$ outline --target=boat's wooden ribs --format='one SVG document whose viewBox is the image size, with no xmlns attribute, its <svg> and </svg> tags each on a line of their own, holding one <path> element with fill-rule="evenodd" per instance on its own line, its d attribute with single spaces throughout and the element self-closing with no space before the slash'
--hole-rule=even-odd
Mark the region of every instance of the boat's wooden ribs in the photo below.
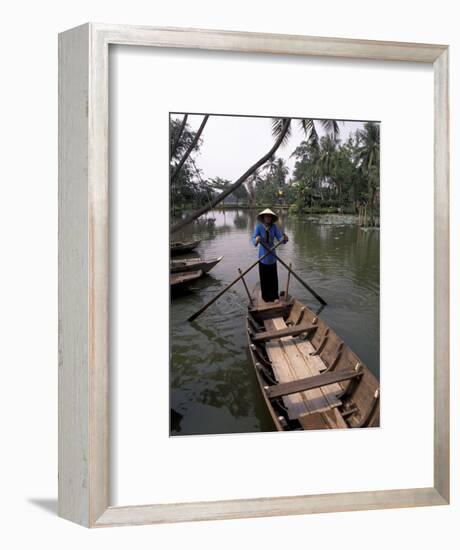
<svg viewBox="0 0 460 550">
<path fill-rule="evenodd" d="M 367 427 L 373 415 L 379 400 L 380 392 L 378 388 L 374 393 L 374 395 L 370 405 L 369 405 L 368 409 L 364 414 L 360 422 L 351 427 L 358 428 Z"/>
<path fill-rule="evenodd" d="M 302 325 L 294 327 L 289 327 L 277 330 L 271 331 L 266 331 L 256 334 L 252 337 L 253 342 L 264 342 L 285 337 L 290 336 L 297 336 L 304 333 L 313 331 L 317 329 L 317 325 Z"/>
<path fill-rule="evenodd" d="M 342 371 L 327 373 L 289 382 L 279 384 L 272 386 L 267 386 L 265 389 L 268 396 L 271 399 L 302 392 L 353 379 L 361 376 L 363 372 L 354 370 L 342 370 Z"/>
<path fill-rule="evenodd" d="M 337 364 L 341 357 L 344 344 L 343 342 L 340 342 L 337 349 L 335 356 L 333 360 L 324 372 L 326 373 L 334 370 Z"/>
<path fill-rule="evenodd" d="M 348 417 L 353 415 L 359 411 L 358 407 L 354 406 L 341 412 L 343 418 L 348 418 Z"/>
<path fill-rule="evenodd" d="M 261 331 L 263 328 L 254 318 L 252 315 L 248 315 L 248 317 L 247 317 L 252 329 L 256 332 Z"/>
<path fill-rule="evenodd" d="M 305 307 L 302 307 L 300 311 L 299 315 L 295 323 L 296 326 L 300 325 L 301 321 L 302 322 L 306 309 Z"/>
<path fill-rule="evenodd" d="M 267 368 L 262 364 L 256 361 L 255 365 L 259 373 L 263 376 L 265 380 L 271 384 L 276 384 L 276 381 L 271 375 Z"/>
<path fill-rule="evenodd" d="M 321 341 L 315 351 L 310 353 L 310 355 L 314 356 L 319 355 L 323 350 L 328 340 L 329 330 L 329 328 L 327 328 Z"/>
<path fill-rule="evenodd" d="M 272 368 L 271 367 L 273 366 L 271 364 L 264 355 L 262 351 L 259 346 L 254 345 L 256 344 L 251 344 L 250 346 L 251 350 L 259 361 L 266 367 Z"/>
<path fill-rule="evenodd" d="M 358 378 L 351 380 L 346 386 L 342 393 L 337 396 L 344 401 L 346 401 L 348 397 L 352 396 L 361 380 L 361 378 Z M 357 371 L 364 372 L 363 365 L 359 362 L 358 361 L 354 368 L 356 372 Z"/>
</svg>

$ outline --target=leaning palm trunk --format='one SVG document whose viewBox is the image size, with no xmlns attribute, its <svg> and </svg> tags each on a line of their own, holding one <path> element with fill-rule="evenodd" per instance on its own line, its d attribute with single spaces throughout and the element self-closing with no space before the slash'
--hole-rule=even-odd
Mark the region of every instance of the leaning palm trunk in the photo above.
<svg viewBox="0 0 460 550">
<path fill-rule="evenodd" d="M 197 143 L 203 131 L 209 117 L 209 115 L 206 115 L 203 120 L 192 142 L 175 168 L 171 176 L 171 182 L 173 182 L 177 177 L 182 167 L 190 155 Z"/>
<path fill-rule="evenodd" d="M 216 197 L 209 202 L 209 204 L 191 214 L 170 229 L 171 234 L 176 232 L 210 210 L 232 193 L 249 177 L 261 166 L 268 160 L 270 159 L 280 146 L 284 139 L 289 129 L 291 119 L 286 119 L 284 122 L 283 128 L 277 139 L 271 149 L 244 173 L 238 180 L 228 187 Z"/>
<path fill-rule="evenodd" d="M 177 148 L 186 125 L 188 117 L 188 114 L 185 114 L 180 127 L 176 135 L 176 137 L 170 151 L 170 161 L 174 156 Z"/>
</svg>

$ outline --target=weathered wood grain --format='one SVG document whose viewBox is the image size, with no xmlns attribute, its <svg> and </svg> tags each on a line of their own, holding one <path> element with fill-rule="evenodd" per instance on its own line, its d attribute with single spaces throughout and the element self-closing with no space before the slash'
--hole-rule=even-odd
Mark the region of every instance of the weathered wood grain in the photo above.
<svg viewBox="0 0 460 550">
<path fill-rule="evenodd" d="M 271 331 L 264 331 L 257 334 L 253 337 L 253 341 L 257 343 L 260 342 L 265 342 L 271 340 L 279 339 L 288 336 L 296 336 L 314 331 L 317 327 L 313 325 L 308 325 L 305 324 L 297 326 L 291 328 L 289 327 Z"/>
<path fill-rule="evenodd" d="M 434 486 L 448 502 L 450 495 L 450 381 L 449 371 L 450 357 L 449 351 L 450 325 L 450 289 L 449 276 L 450 262 L 449 258 L 450 246 L 449 213 L 450 173 L 449 58 L 449 49 L 445 49 L 434 62 L 434 106 L 435 118 L 434 129 L 435 133 L 434 140 L 434 266 Z"/>
<path fill-rule="evenodd" d="M 59 36 L 59 114 L 58 118 L 59 146 L 59 204 L 58 227 L 59 246 L 58 251 L 59 277 L 58 285 L 59 349 L 58 384 L 59 399 L 58 412 L 58 487 L 59 501 L 58 512 L 60 516 L 86 526 L 90 525 L 89 514 L 89 400 L 90 396 L 88 363 L 89 349 L 88 319 L 89 315 L 88 298 L 89 286 L 88 221 L 88 183 L 86 175 L 88 164 L 88 123 L 87 114 L 89 47 L 89 26 L 82 26 Z"/>
<path fill-rule="evenodd" d="M 149 524 L 160 523 L 214 520 L 307 514 L 410 507 L 444 505 L 445 501 L 433 487 L 426 488 L 358 492 L 252 499 L 246 499 L 168 504 L 156 504 L 141 506 L 111 507 L 96 521 L 95 527 Z"/>
<path fill-rule="evenodd" d="M 59 512 L 61 516 L 90 527 L 109 505 L 108 354 L 108 278 L 109 274 L 108 251 L 108 100 L 107 47 L 91 25 L 85 25 L 60 34 L 59 42 L 59 357 Z"/>
<path fill-rule="evenodd" d="M 354 371 L 341 371 L 337 373 L 333 372 L 327 373 L 309 377 L 278 385 L 267 388 L 267 393 L 270 398 L 274 398 L 304 391 L 311 389 L 319 388 L 339 382 L 350 380 L 359 376 L 361 376 L 361 373 Z"/>
<path fill-rule="evenodd" d="M 319 370 L 315 370 L 313 363 L 314 359 L 309 356 L 304 356 L 296 344 L 298 339 L 291 336 L 285 336 L 278 342 L 267 342 L 266 349 L 278 381 L 283 384 L 314 376 L 319 374 Z M 342 403 L 335 395 L 342 389 L 337 384 L 323 388 L 315 388 L 284 396 L 283 400 L 289 412 L 290 418 L 298 418 L 302 415 L 325 411 L 338 406 Z M 282 318 L 277 318 L 265 321 L 266 328 L 270 331 L 274 328 L 281 331 L 286 327 L 285 322 Z"/>
<path fill-rule="evenodd" d="M 94 24 L 95 28 L 108 43 L 163 47 L 170 47 L 272 54 L 285 55 L 320 56 L 343 58 L 400 61 L 408 61 L 432 63 L 444 52 L 444 45 L 338 38 L 229 31 L 203 29 L 179 28 L 162 28 L 122 25 Z"/>
</svg>

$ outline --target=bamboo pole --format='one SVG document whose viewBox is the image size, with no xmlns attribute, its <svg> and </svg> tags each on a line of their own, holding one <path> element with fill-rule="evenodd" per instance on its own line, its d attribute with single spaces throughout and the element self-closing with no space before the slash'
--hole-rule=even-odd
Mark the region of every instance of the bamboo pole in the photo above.
<svg viewBox="0 0 460 550">
<path fill-rule="evenodd" d="M 289 270 L 288 272 L 286 284 L 285 291 L 285 300 L 289 299 L 288 298 L 288 293 L 290 280 L 290 276 L 291 272 Z M 293 268 L 292 267 L 292 263 L 290 261 L 289 265 L 289 269 Z"/>
<path fill-rule="evenodd" d="M 248 296 L 249 301 L 251 306 L 253 305 L 253 301 L 250 293 L 243 275 L 241 270 L 242 269 L 238 268 L 238 271 L 241 277 L 243 284 Z"/>
</svg>

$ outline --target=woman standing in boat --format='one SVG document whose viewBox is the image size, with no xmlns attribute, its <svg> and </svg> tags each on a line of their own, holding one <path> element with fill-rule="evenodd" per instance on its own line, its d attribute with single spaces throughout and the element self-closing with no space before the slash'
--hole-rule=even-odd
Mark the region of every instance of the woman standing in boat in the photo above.
<svg viewBox="0 0 460 550">
<path fill-rule="evenodd" d="M 260 213 L 257 218 L 259 222 L 255 228 L 252 238 L 253 246 L 259 246 L 259 258 L 265 255 L 267 251 L 266 246 L 270 249 L 275 245 L 275 238 L 279 241 L 288 242 L 288 238 L 286 234 L 282 233 L 276 224 L 278 217 L 274 212 L 267 208 Z M 277 264 L 275 254 L 270 254 L 259 262 L 259 271 L 261 291 L 263 300 L 267 302 L 272 302 L 279 299 L 278 287 Z"/>
</svg>

